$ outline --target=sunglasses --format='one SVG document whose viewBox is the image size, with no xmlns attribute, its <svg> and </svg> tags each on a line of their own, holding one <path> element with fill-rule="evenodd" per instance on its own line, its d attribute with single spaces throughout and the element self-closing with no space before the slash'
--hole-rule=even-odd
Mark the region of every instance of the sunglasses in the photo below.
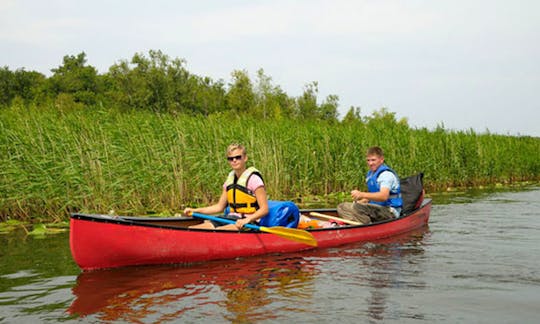
<svg viewBox="0 0 540 324">
<path fill-rule="evenodd" d="M 242 159 L 242 155 L 238 155 L 236 156 L 228 156 L 227 159 L 229 161 L 239 160 Z"/>
</svg>

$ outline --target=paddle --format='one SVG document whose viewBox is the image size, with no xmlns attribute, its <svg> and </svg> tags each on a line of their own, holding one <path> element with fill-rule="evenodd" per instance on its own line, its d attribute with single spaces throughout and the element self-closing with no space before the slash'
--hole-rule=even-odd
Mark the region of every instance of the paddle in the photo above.
<svg viewBox="0 0 540 324">
<path fill-rule="evenodd" d="M 312 246 L 317 246 L 317 242 L 311 233 L 304 230 L 292 228 L 283 227 L 279 226 L 269 227 L 259 226 L 249 223 L 244 225 L 245 227 L 277 235 L 283 238 L 303 243 Z M 204 214 L 194 212 L 190 214 L 194 217 L 223 223 L 234 224 L 237 222 L 234 220 L 211 216 Z"/>
<path fill-rule="evenodd" d="M 313 217 L 329 220 L 333 220 L 342 222 L 347 224 L 354 225 L 362 225 L 363 223 L 355 221 L 345 219 L 328 215 L 319 213 L 317 212 L 309 212 L 310 216 L 315 216 Z"/>
</svg>

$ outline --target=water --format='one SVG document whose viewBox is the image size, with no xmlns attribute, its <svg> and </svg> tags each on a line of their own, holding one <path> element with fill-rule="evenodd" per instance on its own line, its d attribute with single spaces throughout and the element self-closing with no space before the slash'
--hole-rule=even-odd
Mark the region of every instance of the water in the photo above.
<svg viewBox="0 0 540 324">
<path fill-rule="evenodd" d="M 183 266 L 132 267 L 81 273 L 71 259 L 67 233 L 39 239 L 27 237 L 21 233 L 0 236 L 0 323 L 74 322 L 81 323 L 151 323 L 252 322 L 273 323 L 290 322 L 303 323 L 339 321 L 346 323 L 382 322 L 389 323 L 540 323 L 540 260 L 540 187 L 527 190 L 499 192 L 466 192 L 435 196 L 429 227 L 389 240 L 293 254 L 267 256 Z"/>
</svg>

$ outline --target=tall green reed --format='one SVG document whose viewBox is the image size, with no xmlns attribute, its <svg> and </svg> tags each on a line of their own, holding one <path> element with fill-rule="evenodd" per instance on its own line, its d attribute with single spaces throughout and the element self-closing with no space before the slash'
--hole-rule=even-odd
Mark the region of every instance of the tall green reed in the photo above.
<svg viewBox="0 0 540 324">
<path fill-rule="evenodd" d="M 302 202 L 306 197 L 321 196 L 364 187 L 365 151 L 369 146 L 380 145 L 385 151 L 386 160 L 402 177 L 422 171 L 430 189 L 539 179 L 540 169 L 540 139 L 531 137 L 517 137 L 459 131 L 412 129 L 405 124 L 389 120 L 373 120 L 369 122 L 335 123 L 318 121 L 278 120 L 261 120 L 218 115 L 207 117 L 161 115 L 149 112 L 121 112 L 104 108 L 66 107 L 33 107 L 15 106 L 0 111 L 0 216 L 34 221 L 40 218 L 51 220 L 64 220 L 68 212 L 81 211 L 106 213 L 112 210 L 124 214 L 143 214 L 157 212 L 168 214 L 179 212 L 186 206 L 208 204 L 216 200 L 229 169 L 224 150 L 231 142 L 241 142 L 247 146 L 250 165 L 254 165 L 262 172 L 270 199 L 291 199 Z"/>
</svg>

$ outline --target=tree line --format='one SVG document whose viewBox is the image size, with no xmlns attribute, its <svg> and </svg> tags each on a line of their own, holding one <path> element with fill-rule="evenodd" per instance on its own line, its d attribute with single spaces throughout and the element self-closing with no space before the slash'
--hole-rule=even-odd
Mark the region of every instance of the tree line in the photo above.
<svg viewBox="0 0 540 324">
<path fill-rule="evenodd" d="M 290 96 L 277 85 L 273 84 L 271 77 L 267 76 L 262 69 L 257 71 L 255 81 L 251 80 L 246 70 L 236 70 L 231 73 L 230 83 L 204 76 L 199 76 L 189 72 L 186 68 L 186 61 L 178 58 L 173 59 L 158 50 L 150 50 L 147 55 L 137 53 L 129 60 L 123 60 L 111 66 L 106 73 L 100 74 L 95 67 L 87 64 L 87 58 L 85 53 L 64 56 L 62 64 L 56 68 L 51 69 L 52 75 L 48 77 L 36 71 L 27 71 L 23 68 L 12 71 L 7 66 L 0 69 L 0 107 L 8 107 L 14 104 L 42 106 L 53 105 L 60 107 L 90 107 L 97 106 L 127 110 L 148 110 L 156 112 L 207 116 L 213 114 L 244 114 L 263 119 L 315 119 L 331 121 L 337 121 L 339 100 L 337 95 L 328 95 L 322 102 L 318 102 L 318 85 L 316 81 L 305 84 L 302 94 L 297 97 Z M 344 120 L 360 119 L 359 108 L 351 107 Z"/>
</svg>

